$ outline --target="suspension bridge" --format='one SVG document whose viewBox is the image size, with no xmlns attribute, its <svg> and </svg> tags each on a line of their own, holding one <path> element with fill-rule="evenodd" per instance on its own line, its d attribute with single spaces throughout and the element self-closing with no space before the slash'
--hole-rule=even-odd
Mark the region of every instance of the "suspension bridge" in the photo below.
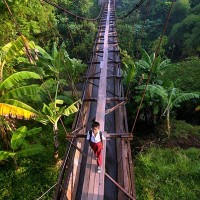
<svg viewBox="0 0 200 200">
<path fill-rule="evenodd" d="M 124 94 L 122 82 L 121 64 L 119 52 L 118 39 L 116 27 L 115 0 L 98 0 L 102 7 L 100 14 L 94 19 L 87 18 L 76 15 L 49 0 L 41 0 L 61 10 L 65 13 L 73 16 L 77 19 L 89 21 L 95 21 L 99 20 L 98 28 L 87 71 L 85 76 L 85 80 L 82 93 L 82 104 L 75 118 L 73 126 L 73 132 L 66 138 L 71 143 L 67 147 L 61 168 L 57 183 L 53 185 L 50 189 L 41 196 L 38 200 L 42 198 L 47 193 L 54 188 L 53 200 L 117 200 L 136 199 L 134 180 L 132 156 L 131 155 L 130 140 L 132 140 L 132 134 L 143 101 L 147 86 L 151 76 L 155 60 L 153 61 L 150 72 L 135 119 L 131 133 L 128 130 L 127 117 L 125 105 L 127 100 Z M 97 173 L 96 166 L 96 160 L 93 152 L 89 146 L 89 142 L 86 139 L 86 133 L 91 129 L 91 125 L 94 120 L 98 121 L 101 126 L 100 128 L 106 138 L 104 142 L 103 157 L 103 164 L 101 173 Z M 160 46 L 169 20 L 174 1 L 173 0 L 159 42 L 155 58 L 159 53 Z M 146 0 L 140 0 L 128 14 L 118 18 L 123 19 L 139 8 Z M 6 1 L 4 0 L 8 10 L 19 33 L 21 35 L 18 25 Z M 29 60 L 33 60 L 28 53 Z M 25 40 L 24 47 L 27 48 Z"/>
<path fill-rule="evenodd" d="M 76 117 L 74 124 L 74 131 L 67 138 L 71 140 L 71 144 L 68 148 L 61 169 L 57 186 L 53 198 L 54 200 L 63 199 L 97 200 L 106 199 L 135 199 L 134 179 L 133 172 L 133 166 L 131 154 L 130 141 L 133 137 L 128 132 L 127 118 L 125 106 L 126 98 L 124 97 L 118 42 L 118 38 L 116 30 L 115 0 L 110 0 L 104 2 L 99 22 L 98 29 L 87 71 L 82 96 L 82 105 L 80 110 Z M 100 128 L 106 138 L 104 142 L 103 157 L 103 164 L 101 173 L 97 173 L 95 156 L 86 139 L 86 132 L 91 129 L 91 123 L 94 119 L 100 123 Z"/>
</svg>

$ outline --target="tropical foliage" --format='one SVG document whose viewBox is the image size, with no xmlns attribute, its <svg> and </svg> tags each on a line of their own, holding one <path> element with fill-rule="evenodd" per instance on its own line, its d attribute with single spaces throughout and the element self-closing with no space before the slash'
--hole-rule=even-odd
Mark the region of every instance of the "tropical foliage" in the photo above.
<svg viewBox="0 0 200 200">
<path fill-rule="evenodd" d="M 54 80 L 55 81 L 51 83 L 57 84 L 58 80 L 59 82 L 59 91 L 62 92 L 64 91 L 64 87 L 69 86 L 71 91 L 72 91 L 72 97 L 77 98 L 76 88 L 75 84 L 76 84 L 82 80 L 80 75 L 85 71 L 86 67 L 87 66 L 81 62 L 83 61 L 73 58 L 72 60 L 69 56 L 67 52 L 64 44 L 61 45 L 59 49 L 58 48 L 56 44 L 54 44 L 51 53 L 51 55 L 49 54 L 43 49 L 41 47 L 37 46 L 38 52 L 39 50 L 39 56 L 38 65 L 42 67 L 40 70 L 42 69 L 41 73 L 48 78 L 53 78 Z"/>
<path fill-rule="evenodd" d="M 171 130 L 170 123 L 170 116 L 171 112 L 175 107 L 179 107 L 181 102 L 187 101 L 190 99 L 195 98 L 199 98 L 199 95 L 194 93 L 184 93 L 182 92 L 178 89 L 173 87 L 173 84 L 171 84 L 171 86 L 166 87 L 154 84 L 150 85 L 147 85 L 147 93 L 146 98 L 148 99 L 148 103 L 151 102 L 153 103 L 148 105 L 151 106 L 153 106 L 153 114 L 155 115 L 159 113 L 162 115 L 160 116 L 166 116 L 166 131 L 169 136 L 170 134 L 170 128 Z M 145 86 L 141 86 L 137 88 L 140 89 L 142 89 L 143 90 Z"/>
<path fill-rule="evenodd" d="M 44 147 L 40 144 L 35 144 L 28 142 L 29 141 L 25 138 L 32 137 L 37 134 L 41 131 L 41 128 L 34 128 L 28 131 L 26 126 L 23 126 L 14 131 L 10 131 L 12 132 L 11 143 L 11 150 L 13 151 L 0 151 L 0 161 L 2 161 L 6 160 L 10 157 L 11 157 L 14 159 L 16 165 L 17 164 L 16 161 L 17 157 L 24 157 L 34 155 L 43 151 L 44 151 Z"/>
<path fill-rule="evenodd" d="M 78 111 L 80 103 L 75 85 L 81 81 L 86 67 L 81 60 L 86 61 L 90 55 L 97 26 L 97 22 L 88 22 L 80 20 L 64 13 L 43 1 L 6 0 L 13 15 L 11 16 L 4 1 L 0 1 L 0 20 L 1 24 L 0 37 L 0 142 L 0 163 L 1 167 L 0 178 L 0 191 L 2 199 L 36 199 L 56 183 L 58 172 L 52 154 L 57 160 L 59 148 L 59 156 L 63 156 L 66 145 L 66 130 L 70 131 L 74 113 Z M 176 139 L 180 139 L 181 135 L 188 138 L 199 135 L 199 128 L 181 121 L 174 120 L 173 118 L 185 120 L 193 124 L 199 124 L 200 115 L 199 108 L 199 91 L 200 85 L 199 78 L 200 26 L 199 28 L 200 4 L 199 0 L 176 0 L 174 4 L 165 34 L 160 44 L 161 35 L 172 1 L 164 0 L 156 0 L 152 1 L 145 1 L 139 9 L 123 20 L 117 20 L 117 30 L 122 54 L 124 85 L 129 100 L 127 104 L 129 125 L 131 126 L 141 98 L 146 82 L 150 76 L 145 97 L 139 114 L 137 128 L 142 124 L 142 133 L 151 132 L 154 138 L 160 141 L 159 146 L 163 146 L 163 141 L 168 141 L 176 132 Z M 142 141 L 145 152 L 141 152 L 136 159 L 136 186 L 138 199 L 152 199 L 156 198 L 183 199 L 187 197 L 191 199 L 198 199 L 199 190 L 197 176 L 199 150 L 190 149 L 183 151 L 179 149 L 172 150 L 152 149 L 145 148 L 145 141 Z M 58 0 L 54 2 L 78 15 L 95 18 L 99 13 L 100 7 L 97 0 L 72 1 L 68 0 Z M 117 15 L 123 15 L 139 2 L 122 0 L 116 3 L 117 9 Z M 159 136 L 166 131 L 170 136 L 163 139 Z M 46 194 L 46 199 L 51 199 L 53 190 Z M 174 187 L 180 185 L 179 189 L 174 192 Z M 64 123 L 66 127 L 61 127 L 60 120 Z M 184 179 L 180 176 L 184 172 Z M 33 119 L 39 120 L 42 124 Z"/>
<path fill-rule="evenodd" d="M 2 82 L 0 84 L 0 95 L 1 93 L 0 100 L 0 115 L 8 117 L 9 116 L 13 117 L 22 118 L 28 119 L 37 115 L 37 111 L 21 101 L 17 100 L 20 98 L 24 98 L 24 96 L 31 95 L 29 96 L 34 95 L 38 93 L 39 85 L 35 84 L 30 85 L 26 86 L 20 86 L 20 84 L 24 83 L 24 80 L 29 79 L 40 79 L 39 75 L 33 72 L 26 71 L 22 71 L 14 74 L 9 77 Z"/>
<path fill-rule="evenodd" d="M 79 110 L 79 106 L 81 102 L 80 100 L 77 101 L 67 107 L 66 105 L 62 106 L 64 103 L 64 101 L 59 99 L 58 100 L 56 95 L 55 100 L 55 101 L 50 103 L 49 105 L 44 104 L 43 107 L 42 111 L 42 115 L 40 115 L 40 118 L 35 119 L 37 120 L 44 124 L 51 123 L 53 127 L 54 139 L 54 153 L 55 161 L 57 161 L 59 155 L 58 154 L 58 144 L 59 146 L 58 137 L 58 123 L 62 116 L 66 116 L 67 117 L 72 114 L 73 114 Z"/>
</svg>

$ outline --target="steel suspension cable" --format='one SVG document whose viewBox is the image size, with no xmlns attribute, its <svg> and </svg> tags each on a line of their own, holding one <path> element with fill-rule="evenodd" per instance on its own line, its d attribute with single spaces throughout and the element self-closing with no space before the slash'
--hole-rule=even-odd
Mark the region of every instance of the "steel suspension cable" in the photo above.
<svg viewBox="0 0 200 200">
<path fill-rule="evenodd" d="M 142 98 L 139 105 L 136 115 L 132 128 L 131 133 L 133 134 L 134 129 L 136 124 L 137 119 L 139 115 L 140 110 L 145 96 L 148 84 L 150 80 L 154 66 L 156 58 L 158 57 L 160 51 L 160 47 L 165 33 L 166 31 L 167 26 L 169 21 L 169 19 L 171 15 L 171 13 L 175 0 L 172 0 L 171 6 L 167 15 L 167 18 L 164 26 L 163 29 L 157 48 L 155 55 L 155 57 L 152 63 L 149 74 L 148 79 L 147 79 L 145 87 L 143 91 Z"/>
<path fill-rule="evenodd" d="M 93 21 L 97 21 L 101 15 L 103 6 L 103 3 L 101 9 L 101 10 L 99 14 L 96 18 L 89 18 L 80 16 L 75 14 L 68 10 L 67 10 L 59 5 L 58 5 L 55 3 L 49 0 L 41 0 L 51 5 L 52 6 L 53 6 L 62 11 L 65 12 L 65 13 L 77 18 L 81 20 Z"/>
</svg>

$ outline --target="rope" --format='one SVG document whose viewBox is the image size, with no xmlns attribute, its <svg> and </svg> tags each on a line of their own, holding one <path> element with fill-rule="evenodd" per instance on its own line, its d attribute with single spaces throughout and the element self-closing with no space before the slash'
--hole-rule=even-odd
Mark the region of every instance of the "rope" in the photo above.
<svg viewBox="0 0 200 200">
<path fill-rule="evenodd" d="M 41 0 L 51 5 L 52 6 L 53 6 L 62 11 L 68 14 L 81 20 L 92 21 L 97 21 L 97 20 L 101 15 L 103 7 L 103 3 L 101 9 L 101 10 L 99 14 L 96 18 L 90 18 L 79 16 L 75 14 L 68 10 L 67 10 L 60 6 L 56 4 L 55 3 L 48 0 Z"/>
<path fill-rule="evenodd" d="M 149 74 L 145 87 L 143 93 L 142 98 L 140 102 L 140 104 L 138 108 L 137 112 L 133 125 L 131 132 L 132 133 L 133 133 L 136 123 L 137 119 L 139 115 L 140 110 L 145 96 L 148 84 L 150 80 L 153 69 L 155 62 L 156 58 L 157 58 L 160 51 L 160 48 L 164 34 L 166 30 L 169 20 L 174 3 L 175 0 L 172 0 L 172 3 L 167 16 L 166 22 L 163 29 L 162 34 L 160 38 L 156 53 L 155 52 L 155 57 L 152 63 Z"/>
<path fill-rule="evenodd" d="M 43 196 L 45 196 L 49 191 L 55 187 L 58 183 L 56 183 L 43 194 L 38 198 L 35 200 L 39 200 L 43 198 Z"/>
<path fill-rule="evenodd" d="M 145 1 L 146 0 L 140 0 L 140 2 L 135 5 L 133 9 L 128 12 L 128 13 L 121 17 L 118 17 L 118 19 L 123 19 L 129 16 L 130 15 L 140 7 Z"/>
</svg>

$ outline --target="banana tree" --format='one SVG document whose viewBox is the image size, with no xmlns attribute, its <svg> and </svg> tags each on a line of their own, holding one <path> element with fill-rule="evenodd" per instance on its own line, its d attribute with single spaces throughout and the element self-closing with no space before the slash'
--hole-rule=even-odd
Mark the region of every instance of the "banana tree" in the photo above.
<svg viewBox="0 0 200 200">
<path fill-rule="evenodd" d="M 59 155 L 58 152 L 58 148 L 59 144 L 58 139 L 58 123 L 62 116 L 66 116 L 67 117 L 72 114 L 78 111 L 79 110 L 79 106 L 81 103 L 81 101 L 79 100 L 73 103 L 69 106 L 63 105 L 65 101 L 55 98 L 55 101 L 50 103 L 49 105 L 44 104 L 43 106 L 42 113 L 39 118 L 35 119 L 37 120 L 44 124 L 51 123 L 53 127 L 54 139 L 54 157 L 56 162 L 57 160 Z"/>
<path fill-rule="evenodd" d="M 159 80 L 158 77 L 164 73 L 164 69 L 170 65 L 170 60 L 168 59 L 162 60 L 161 56 L 155 57 L 155 53 L 154 53 L 150 56 L 143 48 L 142 51 L 142 57 L 139 61 L 135 63 L 136 67 L 136 77 L 138 80 L 139 84 L 140 84 L 144 81 L 142 80 L 147 80 L 148 76 L 150 72 L 151 71 L 151 82 L 149 82 L 154 84 L 154 83 L 158 84 Z M 152 72 L 151 70 L 152 69 Z"/>
<path fill-rule="evenodd" d="M 162 116 L 166 116 L 166 131 L 169 137 L 170 133 L 170 116 L 171 112 L 175 107 L 179 107 L 181 103 L 190 99 L 195 98 L 199 98 L 199 95 L 195 93 L 186 93 L 182 92 L 178 89 L 173 87 L 173 85 L 170 86 L 172 87 L 166 87 L 166 88 L 160 85 L 154 84 L 152 84 L 147 86 L 147 90 L 150 94 L 154 101 L 156 101 L 156 103 L 159 98 L 160 105 L 162 110 Z M 138 89 L 144 89 L 145 86 L 143 85 L 144 86 L 139 86 Z"/>
<path fill-rule="evenodd" d="M 35 84 L 29 85 L 24 85 L 25 80 L 36 79 L 40 79 L 39 75 L 33 72 L 27 71 L 22 71 L 14 74 L 10 76 L 3 81 L 0 82 L 0 116 L 2 121 L 6 122 L 5 118 L 13 117 L 14 118 L 23 119 L 21 118 L 28 119 L 37 116 L 38 112 L 30 106 L 25 103 L 24 103 L 19 99 L 30 98 L 31 95 L 35 95 L 37 94 L 39 89 L 39 85 Z M 1 136 L 5 144 L 8 146 L 8 141 L 4 141 L 6 132 L 2 131 L 1 132 Z M 5 125 L 6 124 L 2 123 L 1 127 Z M 1 130 L 5 130 L 4 128 Z"/>
<path fill-rule="evenodd" d="M 18 157 L 22 157 L 31 156 L 42 152 L 45 148 L 40 144 L 36 144 L 38 143 L 33 144 L 29 143 L 27 139 L 25 138 L 32 136 L 32 137 L 38 134 L 41 130 L 41 128 L 34 128 L 30 130 L 28 130 L 26 126 L 23 126 L 14 131 L 11 131 L 12 136 L 11 141 L 11 147 L 12 151 L 0 151 L 0 160 L 1 162 L 6 160 L 10 157 L 12 157 L 14 159 L 14 163 L 15 163 L 17 167 L 17 159 Z"/>
<path fill-rule="evenodd" d="M 122 73 L 123 73 L 123 81 L 126 87 L 127 92 L 127 96 L 128 95 L 131 88 L 135 80 L 134 79 L 136 72 L 136 67 L 134 62 L 132 58 L 128 55 L 127 54 L 124 50 L 124 52 L 122 51 L 121 53 L 123 57 L 122 60 L 123 65 L 124 65 Z"/>
<path fill-rule="evenodd" d="M 39 57 L 38 64 L 42 66 L 44 70 L 44 71 L 48 72 L 49 75 L 54 78 L 55 82 L 59 81 L 60 83 L 60 88 L 63 84 L 66 87 L 67 84 L 70 88 L 72 92 L 72 97 L 77 97 L 76 92 L 76 88 L 75 84 L 79 82 L 81 77 L 81 73 L 83 73 L 87 66 L 83 64 L 81 60 L 73 59 L 70 58 L 66 50 L 65 51 L 65 46 L 62 44 L 60 48 L 58 49 L 55 43 L 52 49 L 51 55 L 46 52 L 45 50 L 38 46 L 36 47 L 39 52 Z"/>
</svg>

